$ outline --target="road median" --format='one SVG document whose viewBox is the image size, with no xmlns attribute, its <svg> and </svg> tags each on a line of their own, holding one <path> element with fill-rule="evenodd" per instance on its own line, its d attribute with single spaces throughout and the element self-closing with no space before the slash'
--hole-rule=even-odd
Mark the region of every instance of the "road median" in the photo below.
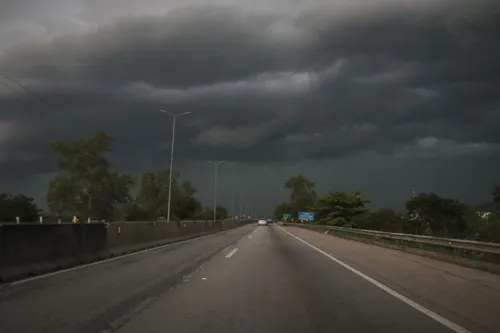
<svg viewBox="0 0 500 333">
<path fill-rule="evenodd" d="M 0 282 L 3 283 L 60 270 L 143 250 L 227 230 L 251 223 L 250 221 L 232 220 L 214 221 L 152 222 L 126 222 L 79 224 L 60 224 L 44 225 L 38 224 L 0 225 Z"/>
</svg>

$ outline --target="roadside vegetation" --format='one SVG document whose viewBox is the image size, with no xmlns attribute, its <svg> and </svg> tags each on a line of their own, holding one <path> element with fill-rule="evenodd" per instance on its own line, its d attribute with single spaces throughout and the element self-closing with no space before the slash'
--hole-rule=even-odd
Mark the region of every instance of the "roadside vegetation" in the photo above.
<svg viewBox="0 0 500 333">
<path fill-rule="evenodd" d="M 169 183 L 169 169 L 144 172 L 140 177 L 116 171 L 107 158 L 107 154 L 111 149 L 113 138 L 104 132 L 98 131 L 86 137 L 82 137 L 66 142 L 60 141 L 51 143 L 49 147 L 56 160 L 58 168 L 57 174 L 49 183 L 46 196 L 49 211 L 43 212 L 37 206 L 34 199 L 21 194 L 0 194 L 0 222 L 15 222 L 17 216 L 21 222 L 34 222 L 39 220 L 39 215 L 43 215 L 50 219 L 61 219 L 67 222 L 71 221 L 73 216 L 79 216 L 81 222 L 90 217 L 101 220 L 112 221 L 129 220 L 133 221 L 152 220 L 166 216 L 167 212 Z M 197 190 L 189 180 L 182 179 L 181 174 L 174 170 L 172 184 L 170 220 L 213 220 L 213 209 L 204 207 L 196 198 Z M 219 206 L 216 213 L 218 219 L 228 218 L 228 210 Z"/>
<path fill-rule="evenodd" d="M 295 222 L 304 223 L 297 220 L 298 212 L 315 212 L 315 221 L 306 223 L 348 227 L 382 231 L 407 233 L 440 237 L 465 238 L 487 241 L 500 242 L 500 185 L 494 184 L 492 192 L 492 202 L 484 205 L 473 207 L 454 199 L 444 198 L 432 193 L 421 193 L 409 198 L 406 202 L 405 211 L 398 211 L 388 208 L 370 209 L 366 207 L 371 201 L 364 197 L 360 191 L 351 192 L 331 191 L 321 195 L 316 194 L 314 182 L 299 174 L 289 179 L 285 184 L 285 188 L 291 191 L 289 200 L 281 203 L 275 207 L 274 214 L 275 218 L 281 219 L 284 214 L 290 214 Z"/>
</svg>

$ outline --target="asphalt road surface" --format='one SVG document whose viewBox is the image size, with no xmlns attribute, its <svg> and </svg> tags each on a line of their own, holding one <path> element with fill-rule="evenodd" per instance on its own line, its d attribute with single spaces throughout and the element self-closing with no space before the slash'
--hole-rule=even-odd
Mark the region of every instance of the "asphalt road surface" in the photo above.
<svg viewBox="0 0 500 333">
<path fill-rule="evenodd" d="M 405 295 L 375 280 L 291 232 L 276 225 L 265 227 L 250 225 L 160 248 L 53 275 L 6 286 L 0 289 L 0 332 L 114 332 L 119 333 L 174 332 L 302 333 L 325 332 L 434 332 L 494 332 L 466 320 L 459 322 L 449 320 L 439 308 L 412 302 L 410 292 Z"/>
</svg>

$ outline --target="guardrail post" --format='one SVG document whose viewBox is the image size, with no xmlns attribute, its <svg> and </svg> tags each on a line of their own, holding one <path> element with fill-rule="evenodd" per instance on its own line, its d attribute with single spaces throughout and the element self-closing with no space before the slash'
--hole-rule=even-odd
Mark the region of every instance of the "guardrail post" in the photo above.
<svg viewBox="0 0 500 333">
<path fill-rule="evenodd" d="M 19 224 L 20 224 L 20 220 L 19 216 L 16 216 L 16 223 Z"/>
</svg>

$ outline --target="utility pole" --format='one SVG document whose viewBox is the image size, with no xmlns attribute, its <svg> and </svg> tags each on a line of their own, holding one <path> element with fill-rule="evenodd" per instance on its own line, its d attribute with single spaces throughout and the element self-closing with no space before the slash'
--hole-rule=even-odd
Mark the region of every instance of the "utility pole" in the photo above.
<svg viewBox="0 0 500 333">
<path fill-rule="evenodd" d="M 172 137 L 171 144 L 170 169 L 169 167 L 169 184 L 168 197 L 167 218 L 167 222 L 171 221 L 170 220 L 171 196 L 172 181 L 173 167 L 174 145 L 175 139 L 175 135 L 176 117 L 191 114 L 191 112 L 186 112 L 179 114 L 174 114 L 169 112 L 165 110 L 161 110 L 159 111 L 167 114 L 173 117 Z"/>
<path fill-rule="evenodd" d="M 213 216 L 214 222 L 216 221 L 216 217 L 217 199 L 217 186 L 218 166 L 226 161 L 208 161 L 214 165 L 214 197 L 213 202 Z"/>
</svg>

